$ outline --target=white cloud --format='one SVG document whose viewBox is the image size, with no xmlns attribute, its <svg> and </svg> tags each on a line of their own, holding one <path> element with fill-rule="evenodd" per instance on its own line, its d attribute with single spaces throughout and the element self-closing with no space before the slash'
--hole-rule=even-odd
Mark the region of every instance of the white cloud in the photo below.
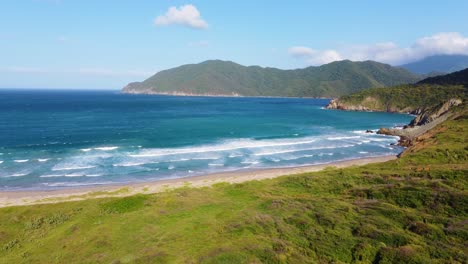
<svg viewBox="0 0 468 264">
<path fill-rule="evenodd" d="M 333 50 L 328 50 L 318 51 L 307 47 L 301 46 L 296 46 L 288 49 L 288 53 L 295 57 L 305 59 L 308 64 L 313 65 L 319 65 L 329 63 L 335 61 L 342 60 L 341 55 L 337 51 Z"/>
<path fill-rule="evenodd" d="M 208 23 L 202 19 L 200 13 L 196 7 L 192 5 L 183 5 L 178 8 L 174 6 L 170 7 L 167 12 L 163 15 L 157 17 L 154 22 L 156 25 L 161 26 L 176 24 L 184 25 L 192 28 L 199 29 L 205 29 L 208 27 Z"/>
<path fill-rule="evenodd" d="M 295 46 L 288 49 L 289 54 L 290 54 L 295 57 L 301 58 L 305 58 L 313 56 L 317 53 L 317 51 L 307 47 L 301 46 Z"/>
<path fill-rule="evenodd" d="M 291 47 L 288 51 L 289 54 L 297 58 L 304 59 L 308 65 L 318 65 L 344 59 L 348 59 L 356 61 L 371 60 L 387 63 L 394 65 L 398 65 L 419 60 L 431 55 L 446 55 L 461 54 L 468 55 L 468 37 L 464 37 L 460 33 L 454 32 L 442 32 L 434 35 L 417 39 L 410 47 L 400 47 L 393 42 L 386 42 L 367 45 L 358 45 L 325 50 L 315 50 L 311 48 L 302 46 Z"/>
</svg>

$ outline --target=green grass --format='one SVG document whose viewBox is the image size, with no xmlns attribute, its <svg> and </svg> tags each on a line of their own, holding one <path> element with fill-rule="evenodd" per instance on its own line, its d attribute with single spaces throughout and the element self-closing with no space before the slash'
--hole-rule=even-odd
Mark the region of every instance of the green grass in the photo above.
<svg viewBox="0 0 468 264">
<path fill-rule="evenodd" d="M 342 96 L 339 100 L 343 105 L 350 106 L 354 106 L 361 105 L 375 111 L 406 112 L 410 112 L 419 109 L 424 109 L 433 107 L 445 102 L 453 98 L 466 99 L 468 91 L 464 86 L 449 86 L 426 84 L 418 84 L 416 85 L 402 85 L 384 89 L 376 88 L 364 90 L 350 95 Z"/>
<path fill-rule="evenodd" d="M 0 263 L 391 263 L 466 263 L 468 234 L 468 130 L 468 119 L 463 115 L 438 127 L 417 146 L 411 149 L 400 159 L 384 163 L 343 169 L 329 168 L 324 171 L 235 184 L 221 183 L 209 188 L 195 188 L 185 187 L 156 194 L 113 198 L 91 199 L 83 201 L 5 208 L 0 209 Z"/>
</svg>

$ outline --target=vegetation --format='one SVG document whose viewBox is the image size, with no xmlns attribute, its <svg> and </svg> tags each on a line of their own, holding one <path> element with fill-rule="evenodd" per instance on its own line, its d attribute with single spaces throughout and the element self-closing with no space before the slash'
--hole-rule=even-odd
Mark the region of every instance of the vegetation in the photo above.
<svg viewBox="0 0 468 264">
<path fill-rule="evenodd" d="M 430 84 L 451 85 L 461 85 L 467 87 L 468 87 L 468 68 L 466 68 L 466 69 L 449 74 L 446 75 L 427 78 L 417 83 L 422 84 Z"/>
<path fill-rule="evenodd" d="M 200 95 L 232 95 L 255 96 L 283 96 L 306 97 L 335 97 L 372 87 L 382 87 L 415 82 L 421 78 L 403 69 L 371 61 L 362 62 L 340 61 L 316 67 L 309 67 L 304 69 L 288 70 L 283 70 L 272 68 L 264 68 L 257 66 L 246 67 L 232 62 L 214 60 L 196 64 L 186 65 L 160 72 L 142 82 L 132 83 L 125 87 L 123 91 L 133 93 L 180 93 Z"/>
<path fill-rule="evenodd" d="M 339 104 L 345 108 L 348 107 L 362 106 L 370 110 L 377 111 L 402 112 L 411 112 L 432 107 L 440 104 L 450 99 L 455 98 L 462 99 L 467 97 L 467 89 L 461 86 L 450 86 L 422 84 L 418 85 L 403 85 L 382 89 L 376 88 L 364 90 L 360 92 L 339 98 Z"/>
<path fill-rule="evenodd" d="M 269 263 L 466 263 L 468 259 L 466 244 L 468 238 L 468 122 L 466 104 L 457 108 L 459 113 L 421 138 L 400 159 L 384 163 L 341 169 L 330 168 L 320 172 L 289 176 L 268 180 L 247 182 L 240 184 L 219 184 L 210 188 L 183 188 L 152 195 L 140 195 L 123 198 L 110 198 L 42 205 L 0 208 L 0 263 Z"/>
<path fill-rule="evenodd" d="M 328 107 L 347 110 L 366 110 L 396 112 L 411 112 L 419 114 L 425 110 L 439 106 L 450 99 L 459 99 L 466 100 L 468 97 L 468 67 L 467 69 L 449 74 L 440 76 L 427 78 L 413 85 L 403 85 L 382 89 L 368 89 L 349 95 L 343 96 L 336 100 L 333 100 Z"/>
</svg>

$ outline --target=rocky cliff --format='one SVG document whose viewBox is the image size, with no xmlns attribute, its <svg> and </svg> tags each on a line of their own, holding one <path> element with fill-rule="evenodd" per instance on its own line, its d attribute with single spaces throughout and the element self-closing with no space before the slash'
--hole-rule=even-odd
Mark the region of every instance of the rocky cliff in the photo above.
<svg viewBox="0 0 468 264">
<path fill-rule="evenodd" d="M 396 136 L 400 136 L 399 145 L 406 146 L 406 147 L 412 144 L 414 139 L 425 133 L 448 119 L 454 115 L 453 108 L 462 104 L 462 100 L 455 98 L 453 98 L 435 107 L 430 108 L 423 111 L 414 118 L 410 123 L 402 129 L 390 128 L 383 128 L 379 129 L 378 134 L 382 134 Z"/>
</svg>

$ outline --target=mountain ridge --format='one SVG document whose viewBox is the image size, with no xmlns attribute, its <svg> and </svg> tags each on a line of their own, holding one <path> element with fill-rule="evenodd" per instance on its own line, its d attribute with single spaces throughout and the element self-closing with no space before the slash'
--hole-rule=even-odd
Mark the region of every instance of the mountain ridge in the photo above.
<svg viewBox="0 0 468 264">
<path fill-rule="evenodd" d="M 159 72 L 142 82 L 132 82 L 123 88 L 123 93 L 153 94 L 225 96 L 273 96 L 296 97 L 334 97 L 372 87 L 382 87 L 419 81 L 421 77 L 404 69 L 372 61 L 354 62 L 347 60 L 334 62 L 320 66 L 312 66 L 301 69 L 284 70 L 270 67 L 250 66 L 244 66 L 231 61 L 209 60 L 196 64 L 188 64 Z"/>
<path fill-rule="evenodd" d="M 468 55 L 432 55 L 434 56 L 429 56 L 417 61 L 405 64 L 399 66 L 412 72 L 416 74 L 434 74 L 436 73 L 441 74 L 445 74 L 457 71 L 464 69 L 468 67 Z"/>
</svg>

